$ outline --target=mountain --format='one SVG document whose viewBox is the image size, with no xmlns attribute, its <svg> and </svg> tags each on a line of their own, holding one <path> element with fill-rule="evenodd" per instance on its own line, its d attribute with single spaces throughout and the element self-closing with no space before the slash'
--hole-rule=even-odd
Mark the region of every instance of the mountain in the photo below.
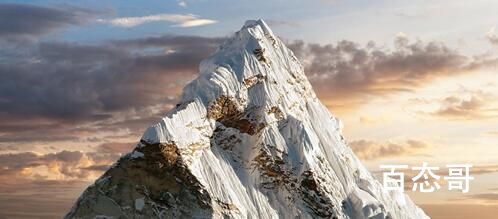
<svg viewBox="0 0 498 219">
<path fill-rule="evenodd" d="M 342 123 L 329 112 L 316 96 L 304 73 L 303 68 L 291 51 L 274 35 L 263 20 L 249 21 L 214 53 L 200 64 L 200 75 L 185 87 L 180 102 L 156 124 L 148 128 L 134 150 L 120 159 L 82 194 L 66 218 L 288 218 L 417 218 L 429 218 L 403 193 L 384 192 L 382 186 L 362 164 L 347 145 L 341 133 Z"/>
</svg>

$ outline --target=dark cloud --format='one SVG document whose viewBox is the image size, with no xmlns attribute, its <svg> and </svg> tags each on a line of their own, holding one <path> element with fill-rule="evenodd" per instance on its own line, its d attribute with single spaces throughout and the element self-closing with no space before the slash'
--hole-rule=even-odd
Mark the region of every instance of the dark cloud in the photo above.
<svg viewBox="0 0 498 219">
<path fill-rule="evenodd" d="M 6 143 L 4 142 L 10 143 L 14 142 L 19 143 L 46 142 L 59 141 L 77 141 L 79 137 L 68 134 L 64 136 L 60 135 L 59 136 L 55 135 L 46 135 L 47 133 L 52 131 L 46 131 L 48 132 L 44 132 L 37 134 L 29 136 L 21 133 L 4 135 L 0 137 L 0 143 Z M 54 133 L 52 132 L 52 134 L 56 134 Z"/>
<path fill-rule="evenodd" d="M 115 112 L 113 117 L 95 121 L 87 121 L 80 119 L 57 121 L 43 119 L 41 120 L 29 118 L 7 118 L 2 121 L 6 124 L 0 124 L 0 148 L 6 148 L 13 144 L 18 149 L 22 151 L 34 150 L 34 145 L 41 144 L 46 144 L 53 145 L 55 141 L 59 144 L 74 143 L 93 145 L 110 141 L 122 141 L 125 139 L 137 140 L 147 127 L 157 122 L 164 115 L 167 110 L 172 108 L 177 101 L 171 100 L 167 100 L 160 104 L 153 106 L 145 106 L 142 108 L 123 113 Z M 53 148 L 48 150 L 54 151 Z"/>
<path fill-rule="evenodd" d="M 355 153 L 360 159 L 367 160 L 375 160 L 385 158 L 398 156 L 415 155 L 419 156 L 422 155 L 427 156 L 424 152 L 433 147 L 432 146 L 424 142 L 416 140 L 407 140 L 401 143 L 387 142 L 380 142 L 369 140 L 362 140 L 354 140 L 348 144 Z"/>
<path fill-rule="evenodd" d="M 4 124 L 0 124 L 0 146 L 12 144 L 17 148 L 23 148 L 27 149 L 26 146 L 20 144 L 31 144 L 39 142 L 68 141 L 78 141 L 80 132 L 75 124 L 64 124 L 53 121 L 42 120 L 26 118 L 13 118 L 6 115 L 2 116 L 0 114 L 0 118 Z"/>
<path fill-rule="evenodd" d="M 66 141 L 87 141 L 92 135 L 106 131 L 113 132 L 120 130 L 128 130 L 128 137 L 134 135 L 139 136 L 147 126 L 151 125 L 176 103 L 176 98 L 184 85 L 197 73 L 200 61 L 216 49 L 222 38 L 207 38 L 191 36 L 164 36 L 156 37 L 104 42 L 97 44 L 82 44 L 67 42 L 44 42 L 27 44 L 18 48 L 0 47 L 0 52 L 12 54 L 7 56 L 0 56 L 0 116 L 0 144 Z"/>
<path fill-rule="evenodd" d="M 177 37 L 150 38 L 133 40 L 108 42 L 96 45 L 86 45 L 75 43 L 46 42 L 37 44 L 30 48 L 24 48 L 27 52 L 21 52 L 9 61 L 4 63 L 0 62 L 0 73 L 3 79 L 0 83 L 0 116 L 9 117 L 37 117 L 67 120 L 100 120 L 112 117 L 113 112 L 138 108 L 144 108 L 155 104 L 166 103 L 171 97 L 177 95 L 187 80 L 197 73 L 199 62 L 217 48 L 219 39 L 196 37 Z M 154 50 L 148 49 L 154 46 Z"/>
<path fill-rule="evenodd" d="M 86 9 L 68 6 L 60 7 L 47 7 L 24 4 L 0 4 L 0 38 L 4 38 L 13 39 L 21 37 L 22 38 L 28 38 L 51 33 L 59 29 L 67 27 L 71 25 L 83 25 L 96 16 L 98 13 L 94 11 Z"/>
<path fill-rule="evenodd" d="M 153 37 L 133 39 L 123 40 L 116 40 L 110 41 L 111 44 L 117 46 L 122 47 L 143 49 L 144 48 L 153 48 L 166 49 L 170 48 L 175 50 L 186 51 L 191 51 L 189 52 L 198 51 L 205 58 L 213 52 L 213 48 L 217 48 L 226 38 L 222 37 L 216 37 L 208 38 L 210 37 L 190 36 L 160 36 L 158 37 Z"/>
<path fill-rule="evenodd" d="M 475 58 L 467 57 L 439 42 L 424 42 L 420 41 L 410 42 L 405 36 L 398 36 L 394 42 L 394 50 L 376 46 L 374 42 L 370 42 L 364 46 L 345 40 L 341 41 L 334 45 L 330 44 L 324 45 L 306 43 L 302 41 L 296 41 L 288 43 L 290 47 L 302 61 L 306 72 L 314 87 L 318 90 L 319 96 L 334 100 L 338 103 L 353 98 L 390 94 L 402 91 L 410 91 L 431 81 L 438 78 L 452 76 L 496 64 L 496 60 L 489 58 Z"/>
</svg>

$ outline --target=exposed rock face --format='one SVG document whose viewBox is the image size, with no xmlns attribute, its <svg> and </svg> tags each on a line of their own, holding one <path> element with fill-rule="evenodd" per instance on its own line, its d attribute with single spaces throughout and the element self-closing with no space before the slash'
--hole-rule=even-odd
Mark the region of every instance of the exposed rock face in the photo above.
<svg viewBox="0 0 498 219">
<path fill-rule="evenodd" d="M 65 218 L 223 218 L 397 218 L 428 218 L 405 194 L 383 192 L 381 185 L 364 167 L 346 144 L 341 134 L 341 124 L 316 97 L 297 59 L 271 31 L 263 21 L 247 21 L 245 26 L 219 48 L 216 53 L 201 63 L 199 77 L 190 83 L 184 90 L 181 102 L 158 123 L 147 130 L 134 151 L 123 157 L 89 188 L 82 195 Z"/>
</svg>

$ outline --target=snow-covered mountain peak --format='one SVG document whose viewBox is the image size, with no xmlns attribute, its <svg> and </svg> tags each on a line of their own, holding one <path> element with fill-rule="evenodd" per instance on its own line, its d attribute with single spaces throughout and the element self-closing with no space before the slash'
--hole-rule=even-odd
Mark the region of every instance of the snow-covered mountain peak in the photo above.
<svg viewBox="0 0 498 219">
<path fill-rule="evenodd" d="M 263 20 L 249 21 L 213 54 L 201 63 L 199 77 L 185 87 L 179 104 L 157 123 L 147 129 L 134 151 L 122 158 L 83 194 L 67 217 L 72 218 L 92 218 L 97 215 L 121 218 L 168 218 L 177 217 L 210 218 L 392 218 L 428 218 L 405 194 L 385 192 L 380 184 L 364 167 L 347 145 L 341 133 L 341 124 L 317 98 L 296 57 L 272 32 Z"/>
<path fill-rule="evenodd" d="M 190 102 L 200 97 L 206 106 L 220 96 L 228 96 L 235 97 L 238 106 L 246 107 L 265 107 L 269 108 L 278 106 L 283 109 L 292 108 L 296 101 L 316 97 L 304 73 L 303 68 L 294 55 L 272 32 L 263 20 L 247 21 L 243 28 L 234 34 L 234 36 L 221 45 L 217 52 L 203 61 L 200 66 L 200 76 L 185 88 L 181 103 Z"/>
</svg>

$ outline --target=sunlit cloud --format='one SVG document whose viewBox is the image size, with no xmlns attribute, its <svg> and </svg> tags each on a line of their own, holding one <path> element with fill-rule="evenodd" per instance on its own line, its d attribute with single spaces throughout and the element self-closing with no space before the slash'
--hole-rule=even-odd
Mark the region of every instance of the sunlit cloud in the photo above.
<svg viewBox="0 0 498 219">
<path fill-rule="evenodd" d="M 463 88 L 461 91 L 452 92 L 453 94 L 439 99 L 431 100 L 424 100 L 429 104 L 434 104 L 438 107 L 435 110 L 427 112 L 423 112 L 421 113 L 436 117 L 448 119 L 461 119 L 470 120 L 489 119 L 498 118 L 498 107 L 496 102 L 497 96 L 491 93 L 485 92 L 481 90 L 471 90 Z M 418 101 L 419 103 L 423 103 L 423 101 Z"/>
<path fill-rule="evenodd" d="M 65 150 L 53 153 L 42 154 L 31 152 L 27 152 L 0 154 L 0 179 L 5 180 L 25 179 L 62 180 L 91 180 L 96 177 L 111 164 L 115 162 L 119 157 L 132 149 L 134 144 L 128 143 L 112 142 L 114 143 L 105 143 L 97 146 L 94 152 L 69 151 Z"/>
<path fill-rule="evenodd" d="M 428 156 L 427 153 L 433 146 L 425 142 L 416 140 L 408 140 L 401 142 L 382 142 L 370 140 L 365 140 L 360 140 L 352 141 L 348 144 L 358 157 L 363 160 L 375 160 L 392 157 L 401 156 Z"/>
<path fill-rule="evenodd" d="M 189 14 L 168 14 L 160 14 L 152 15 L 137 17 L 123 17 L 111 19 L 98 19 L 97 21 L 101 23 L 107 23 L 119 27 L 133 27 L 148 23 L 155 22 L 160 22 L 160 21 L 173 23 L 174 26 L 183 27 L 191 27 L 207 25 L 217 23 L 217 20 L 205 19 L 201 18 L 197 15 Z"/>
</svg>

